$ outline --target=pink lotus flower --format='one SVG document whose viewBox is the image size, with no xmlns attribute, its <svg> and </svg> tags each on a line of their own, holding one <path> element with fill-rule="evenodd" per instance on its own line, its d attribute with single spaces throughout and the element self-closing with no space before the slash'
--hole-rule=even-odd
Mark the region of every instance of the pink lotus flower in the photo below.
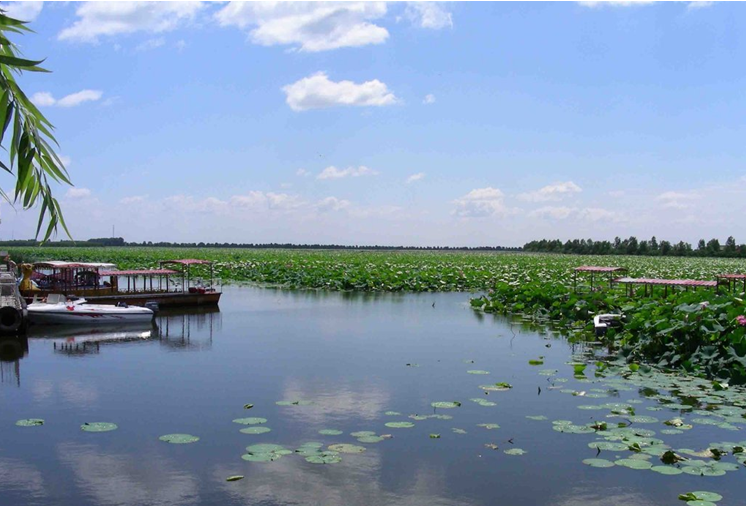
<svg viewBox="0 0 746 506">
<path fill-rule="evenodd" d="M 739 325 L 744 326 L 746 326 L 746 316 L 742 315 L 736 317 L 736 321 Z"/>
</svg>

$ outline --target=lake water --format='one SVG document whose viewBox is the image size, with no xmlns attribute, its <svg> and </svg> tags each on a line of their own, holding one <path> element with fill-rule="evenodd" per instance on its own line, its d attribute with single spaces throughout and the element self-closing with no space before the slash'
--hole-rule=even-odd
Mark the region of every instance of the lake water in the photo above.
<svg viewBox="0 0 746 506">
<path fill-rule="evenodd" d="M 598 434 L 566 434 L 553 430 L 552 420 L 570 420 L 580 425 L 606 416 L 610 411 L 577 409 L 579 405 L 634 401 L 636 414 L 657 417 L 659 423 L 633 424 L 656 432 L 668 428 L 660 422 L 681 415 L 677 410 L 646 411 L 660 405 L 657 400 L 644 398 L 637 388 L 611 392 L 607 386 L 575 380 L 569 361 L 575 351 L 565 340 L 512 325 L 505 319 L 480 315 L 468 308 L 468 293 L 370 295 L 287 291 L 246 287 L 226 287 L 219 312 L 160 316 L 158 331 L 145 329 L 117 335 L 97 335 L 33 332 L 25 356 L 14 362 L 5 347 L 0 388 L 0 505 L 19 505 L 327 505 L 678 505 L 678 493 L 709 489 L 725 496 L 720 505 L 744 504 L 744 468 L 720 476 L 666 475 L 623 467 L 593 468 L 581 462 L 598 454 L 587 444 L 598 439 Z M 271 462 L 247 462 L 241 458 L 250 444 L 275 443 L 292 450 L 309 441 L 356 444 L 368 449 L 362 454 L 342 454 L 340 463 L 314 465 L 295 453 Z M 674 448 L 704 449 L 712 442 L 746 440 L 743 423 L 732 429 L 697 424 L 678 435 L 660 436 Z M 264 417 L 270 433 L 244 434 L 234 418 Z M 195 444 L 167 444 L 158 436 L 183 432 L 201 437 Z M 394 436 L 374 444 L 359 443 L 350 432 L 367 431 Z M 91 434 L 79 428 L 85 422 L 114 422 L 118 430 Z M 513 389 L 485 394 L 479 385 L 509 382 Z M 431 401 L 460 401 L 461 408 L 433 410 Z M 44 418 L 43 427 L 18 427 L 17 419 Z M 412 420 L 408 415 L 449 414 L 453 419 Z M 413 429 L 389 428 L 386 422 L 411 421 Z M 599 457 L 613 460 L 631 453 L 603 451 Z M 318 434 L 324 428 L 344 431 L 338 437 Z M 596 397 L 563 393 L 561 389 L 600 394 Z M 276 405 L 281 400 L 312 402 L 308 405 Z M 495 402 L 496 406 L 479 406 L 472 397 Z M 527 451 L 522 456 L 503 453 L 515 447 Z M 542 356 L 545 364 L 534 367 L 527 362 Z M 538 373 L 546 368 L 560 371 L 550 377 Z M 245 475 L 242 481 L 226 482 L 230 475 Z M 477 426 L 483 423 L 500 424 L 497 430 Z M 487 370 L 489 375 L 468 374 L 466 370 Z M 526 415 L 544 415 L 548 420 L 527 419 Z M 102 342 L 83 346 L 87 338 Z"/>
</svg>

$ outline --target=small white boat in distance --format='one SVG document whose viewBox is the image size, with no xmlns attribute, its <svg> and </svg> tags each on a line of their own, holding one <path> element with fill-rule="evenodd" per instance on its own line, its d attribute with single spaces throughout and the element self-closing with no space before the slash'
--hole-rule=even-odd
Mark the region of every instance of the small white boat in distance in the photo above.
<svg viewBox="0 0 746 506">
<path fill-rule="evenodd" d="M 85 299 L 69 300 L 62 294 L 50 294 L 44 302 L 35 301 L 27 306 L 28 316 L 29 321 L 34 324 L 61 324 L 86 325 L 136 323 L 152 322 L 155 315 L 154 311 L 147 308 L 135 306 L 129 307 L 125 305 L 120 306 L 110 305 L 87 304 Z"/>
</svg>

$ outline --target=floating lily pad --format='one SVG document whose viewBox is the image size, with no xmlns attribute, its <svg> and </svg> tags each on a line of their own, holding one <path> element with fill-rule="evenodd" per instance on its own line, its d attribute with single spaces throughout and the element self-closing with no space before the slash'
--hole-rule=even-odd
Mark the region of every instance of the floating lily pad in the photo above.
<svg viewBox="0 0 746 506">
<path fill-rule="evenodd" d="M 723 496 L 717 493 L 706 491 L 695 491 L 690 493 L 696 498 L 696 500 L 713 502 L 717 502 L 723 499 Z"/>
<path fill-rule="evenodd" d="M 428 435 L 432 439 L 437 439 L 441 438 L 440 434 L 434 433 L 432 433 Z"/>
<path fill-rule="evenodd" d="M 318 433 L 322 435 L 335 436 L 342 435 L 344 431 L 333 429 L 323 429 L 318 431 Z"/>
<path fill-rule="evenodd" d="M 439 401 L 437 402 L 432 402 L 431 405 L 434 408 L 447 409 L 456 408 L 461 406 L 461 403 L 456 401 Z"/>
<path fill-rule="evenodd" d="M 491 373 L 489 371 L 481 370 L 468 370 L 467 372 L 468 374 L 481 375 L 486 375 Z"/>
<path fill-rule="evenodd" d="M 620 459 L 615 461 L 615 465 L 626 467 L 631 469 L 644 470 L 650 469 L 653 467 L 651 463 L 646 460 L 630 459 Z"/>
<path fill-rule="evenodd" d="M 357 438 L 362 437 L 371 436 L 375 436 L 376 434 L 375 432 L 371 431 L 358 431 L 350 433 L 350 435 Z"/>
<path fill-rule="evenodd" d="M 30 419 L 22 419 L 17 421 L 16 424 L 17 426 L 26 427 L 31 427 L 40 426 L 44 424 L 46 422 L 42 419 L 39 419 L 34 418 Z"/>
<path fill-rule="evenodd" d="M 341 458 L 337 452 L 331 451 L 322 452 L 317 455 L 311 455 L 306 457 L 305 460 L 310 463 L 319 464 L 332 464 L 341 462 Z"/>
<path fill-rule="evenodd" d="M 369 436 L 364 436 L 357 438 L 357 441 L 363 443 L 377 443 L 382 441 L 386 438 L 384 438 L 380 436 L 373 435 Z"/>
<path fill-rule="evenodd" d="M 582 461 L 583 463 L 592 467 L 605 468 L 614 467 L 615 463 L 605 459 L 595 458 L 589 458 Z"/>
<path fill-rule="evenodd" d="M 333 444 L 328 447 L 329 450 L 336 452 L 353 454 L 358 453 L 362 453 L 366 451 L 365 447 L 355 445 L 347 444 Z"/>
<path fill-rule="evenodd" d="M 488 407 L 495 406 L 498 404 L 497 403 L 480 398 L 471 398 L 470 400 L 480 405 L 481 406 Z"/>
<path fill-rule="evenodd" d="M 245 410 L 246 409 L 250 409 L 254 407 L 254 404 L 248 403 L 243 406 Z"/>
<path fill-rule="evenodd" d="M 463 429 L 457 428 L 452 428 L 452 432 L 458 434 L 467 434 L 467 431 Z"/>
<path fill-rule="evenodd" d="M 175 444 L 185 444 L 194 443 L 199 441 L 199 437 L 187 434 L 168 434 L 168 435 L 159 436 L 159 440 L 170 443 Z"/>
<path fill-rule="evenodd" d="M 676 475 L 681 474 L 684 472 L 679 468 L 671 466 L 660 465 L 658 466 L 654 466 L 650 468 L 651 471 L 656 472 L 663 475 Z"/>
<path fill-rule="evenodd" d="M 81 430 L 88 432 L 106 432 L 115 430 L 119 427 L 116 424 L 107 422 L 88 422 L 81 425 Z"/>
<path fill-rule="evenodd" d="M 387 416 L 401 416 L 401 413 L 396 411 L 386 411 L 384 414 Z"/>
<path fill-rule="evenodd" d="M 650 416 L 638 415 L 636 416 L 629 416 L 628 419 L 629 420 L 634 423 L 657 423 L 659 420 L 656 418 Z"/>
<path fill-rule="evenodd" d="M 482 427 L 488 430 L 500 429 L 499 428 L 501 427 L 497 424 L 491 423 L 480 423 L 482 424 L 477 424 L 478 427 Z"/>
<path fill-rule="evenodd" d="M 262 424 L 267 422 L 267 419 L 258 417 L 250 417 L 246 418 L 233 419 L 233 423 L 248 425 Z"/>
<path fill-rule="evenodd" d="M 389 422 L 384 425 L 391 428 L 410 428 L 414 427 L 414 424 L 410 422 Z"/>
<path fill-rule="evenodd" d="M 505 450 L 504 453 L 508 455 L 518 456 L 527 453 L 525 450 L 518 448 L 512 448 L 514 449 Z"/>
<path fill-rule="evenodd" d="M 248 434 L 256 434 L 254 435 L 263 434 L 271 431 L 272 430 L 268 427 L 262 426 L 259 427 L 249 427 L 241 429 L 240 430 L 241 433 Z"/>
<path fill-rule="evenodd" d="M 526 418 L 529 419 L 539 421 L 544 421 L 549 419 L 546 416 L 542 415 L 526 415 Z"/>
<path fill-rule="evenodd" d="M 242 475 L 233 475 L 235 476 L 230 476 L 227 478 L 226 479 L 227 482 L 231 482 L 240 480 L 244 478 L 244 476 Z"/>
</svg>

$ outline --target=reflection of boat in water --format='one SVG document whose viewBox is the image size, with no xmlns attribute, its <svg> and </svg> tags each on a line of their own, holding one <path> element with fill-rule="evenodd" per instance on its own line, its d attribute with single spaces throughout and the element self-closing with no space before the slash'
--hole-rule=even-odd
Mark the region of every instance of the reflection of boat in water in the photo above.
<svg viewBox="0 0 746 506">
<path fill-rule="evenodd" d="M 167 308 L 159 311 L 156 317 L 158 337 L 162 345 L 175 349 L 190 350 L 203 350 L 211 348 L 214 329 L 220 330 L 222 326 L 221 314 L 218 305 L 185 309 Z"/>
<path fill-rule="evenodd" d="M 0 337 L 0 383 L 8 383 L 12 382 L 20 387 L 20 360 L 28 354 L 28 342 L 26 338 L 22 336 L 11 336 L 9 337 Z"/>
<path fill-rule="evenodd" d="M 127 343 L 153 340 L 157 335 L 157 329 L 151 322 L 120 325 L 110 325 L 100 328 L 86 328 L 82 329 L 72 326 L 55 326 L 33 327 L 28 335 L 35 339 L 42 339 L 52 341 L 54 350 L 59 353 L 70 355 L 98 354 L 101 346 L 120 343 Z"/>
<path fill-rule="evenodd" d="M 50 294 L 44 302 L 32 302 L 27 308 L 29 322 L 36 324 L 51 324 L 90 325 L 152 322 L 154 315 L 154 311 L 148 308 L 134 306 L 130 307 L 125 304 L 121 305 L 87 304 L 85 299 L 79 299 L 75 301 L 66 300 L 65 296 L 58 294 Z"/>
</svg>

